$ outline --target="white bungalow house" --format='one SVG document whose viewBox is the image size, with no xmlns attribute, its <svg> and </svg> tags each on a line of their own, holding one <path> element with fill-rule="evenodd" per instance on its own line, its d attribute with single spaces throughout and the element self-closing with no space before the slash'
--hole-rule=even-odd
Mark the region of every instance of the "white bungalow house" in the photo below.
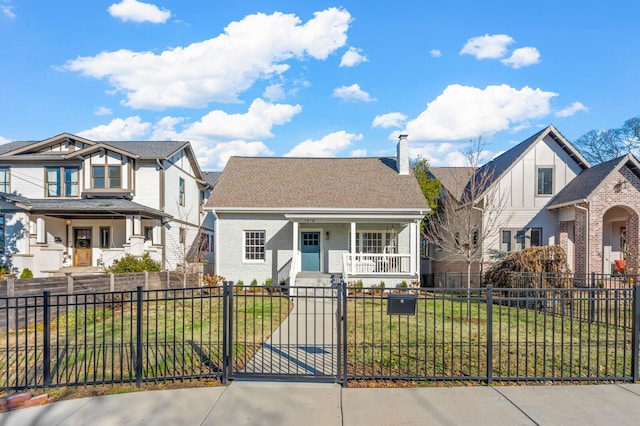
<svg viewBox="0 0 640 426">
<path fill-rule="evenodd" d="M 87 272 L 110 264 L 126 254 L 141 255 L 147 252 L 167 269 L 174 269 L 198 252 L 204 258 L 213 256 L 208 252 L 213 240 L 213 216 L 202 209 L 218 174 L 202 174 L 189 142 L 113 141 L 95 141 L 65 133 L 42 141 L 18 141 L 0 145 L 0 253 L 17 273 L 28 267 L 36 278 L 84 267 Z"/>
<path fill-rule="evenodd" d="M 263 284 L 269 278 L 274 284 L 284 282 L 294 285 L 299 276 L 327 277 L 331 275 L 341 276 L 348 281 L 362 280 L 365 285 L 378 285 L 383 281 L 390 286 L 419 279 L 419 222 L 430 209 L 410 168 L 407 137 L 401 137 L 396 158 L 263 158 L 231 157 L 204 208 L 215 215 L 216 252 L 215 257 L 216 273 L 236 282 L 242 280 L 247 286 L 253 279 Z"/>
<path fill-rule="evenodd" d="M 635 157 L 627 155 L 592 167 L 582 154 L 551 124 L 476 170 L 465 168 L 431 168 L 430 172 L 442 182 L 449 195 L 461 199 L 471 180 L 488 173 L 489 177 L 485 193 L 493 190 L 503 200 L 499 216 L 494 222 L 500 224 L 493 234 L 479 242 L 483 245 L 480 256 L 474 264 L 474 271 L 479 271 L 482 265 L 492 262 L 492 253 L 508 253 L 532 246 L 547 245 L 559 245 L 566 250 L 570 270 L 580 274 L 593 272 L 608 274 L 616 271 L 616 261 L 624 260 L 628 268 L 638 271 L 638 257 L 640 198 L 640 165 Z M 431 273 L 466 271 L 466 265 L 453 254 L 431 249 Z M 485 215 L 483 225 L 487 222 L 490 205 L 479 195 L 476 211 Z"/>
</svg>

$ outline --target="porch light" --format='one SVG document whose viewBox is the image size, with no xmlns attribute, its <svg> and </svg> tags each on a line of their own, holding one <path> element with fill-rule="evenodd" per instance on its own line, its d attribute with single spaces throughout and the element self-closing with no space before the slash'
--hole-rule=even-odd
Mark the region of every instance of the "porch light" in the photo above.
<svg viewBox="0 0 640 426">
<path fill-rule="evenodd" d="M 329 240 L 330 239 L 330 235 L 329 231 L 326 231 L 326 240 Z"/>
<path fill-rule="evenodd" d="M 66 219 L 65 222 L 67 226 L 71 225 L 72 221 L 70 219 Z"/>
</svg>

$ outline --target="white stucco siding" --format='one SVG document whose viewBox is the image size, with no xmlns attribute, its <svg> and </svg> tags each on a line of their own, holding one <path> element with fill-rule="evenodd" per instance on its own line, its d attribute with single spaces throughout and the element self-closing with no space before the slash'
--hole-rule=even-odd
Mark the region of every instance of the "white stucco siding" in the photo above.
<svg viewBox="0 0 640 426">
<path fill-rule="evenodd" d="M 268 278 L 277 279 L 278 271 L 286 267 L 291 260 L 292 254 L 291 246 L 293 239 L 292 235 L 293 225 L 280 214 L 251 215 L 231 214 L 218 214 L 217 232 L 218 252 L 216 268 L 217 273 L 229 280 L 236 281 L 241 280 L 248 286 L 254 278 L 261 284 Z M 244 232 L 250 230 L 265 231 L 265 261 L 244 261 Z"/>
</svg>

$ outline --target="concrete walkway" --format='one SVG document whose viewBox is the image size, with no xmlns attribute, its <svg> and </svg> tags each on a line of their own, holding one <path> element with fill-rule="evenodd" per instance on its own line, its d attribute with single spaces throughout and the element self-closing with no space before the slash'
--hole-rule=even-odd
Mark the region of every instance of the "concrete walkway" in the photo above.
<svg viewBox="0 0 640 426">
<path fill-rule="evenodd" d="M 237 381 L 226 387 L 201 388 L 131 393 L 71 400 L 0 414 L 0 425 L 99 425 L 306 425 L 496 425 L 630 425 L 640 423 L 640 385 L 491 386 L 375 389 L 369 388 L 343 388 L 333 384 L 294 383 L 288 382 L 247 382 Z"/>
<path fill-rule="evenodd" d="M 297 293 L 292 297 L 294 305 L 292 310 L 261 348 L 247 364 L 240 374 L 280 375 L 321 376 L 337 376 L 337 331 L 336 312 L 337 308 L 336 289 L 326 288 L 303 288 L 293 290 Z"/>
</svg>

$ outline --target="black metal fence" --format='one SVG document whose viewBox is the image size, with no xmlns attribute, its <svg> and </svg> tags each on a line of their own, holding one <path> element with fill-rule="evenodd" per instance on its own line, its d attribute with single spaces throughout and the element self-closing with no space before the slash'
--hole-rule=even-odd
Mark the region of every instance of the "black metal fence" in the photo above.
<svg viewBox="0 0 640 426">
<path fill-rule="evenodd" d="M 389 289 L 348 287 L 338 282 L 329 288 L 274 286 L 239 287 L 227 282 L 223 287 L 167 290 L 109 292 L 54 296 L 47 292 L 39 296 L 0 298 L 0 390 L 87 384 L 122 383 L 208 378 L 226 381 L 237 377 L 290 378 L 337 382 L 346 385 L 349 381 L 386 379 L 423 381 L 448 380 L 481 382 L 508 381 L 638 381 L 640 321 L 640 286 L 617 288 L 525 288 L 493 289 L 407 288 Z"/>
<path fill-rule="evenodd" d="M 640 276 L 631 274 L 602 274 L 590 273 L 586 274 L 568 273 L 524 272 L 509 272 L 505 278 L 505 282 L 499 284 L 489 281 L 483 273 L 447 272 L 423 274 L 422 286 L 426 288 L 484 288 L 489 285 L 496 287 L 531 288 L 608 288 L 629 288 L 639 282 Z"/>
</svg>

